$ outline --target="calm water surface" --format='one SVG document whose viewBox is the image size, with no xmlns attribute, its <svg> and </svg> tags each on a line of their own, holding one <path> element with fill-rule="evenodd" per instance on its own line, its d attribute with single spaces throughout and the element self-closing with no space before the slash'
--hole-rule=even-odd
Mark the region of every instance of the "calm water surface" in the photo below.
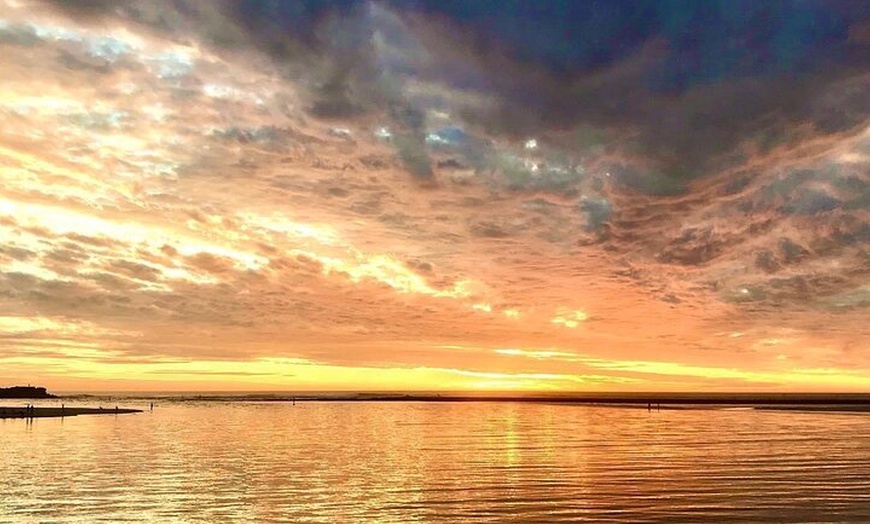
<svg viewBox="0 0 870 524">
<path fill-rule="evenodd" d="M 616 408 L 510 403 L 224 403 L 162 403 L 151 412 L 134 415 L 84 416 L 64 419 L 0 420 L 0 523 L 107 522 L 289 522 L 297 523 L 530 522 L 870 522 L 870 414 L 805 413 L 715 410 L 656 411 Z"/>
</svg>

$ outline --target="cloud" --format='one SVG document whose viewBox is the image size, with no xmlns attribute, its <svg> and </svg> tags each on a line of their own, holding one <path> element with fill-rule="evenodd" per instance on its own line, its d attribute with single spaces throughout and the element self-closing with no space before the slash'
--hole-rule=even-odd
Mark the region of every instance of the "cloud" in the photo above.
<svg viewBox="0 0 870 524">
<path fill-rule="evenodd" d="M 535 17 L 525 16 L 520 6 L 492 13 L 472 3 L 434 4 L 387 4 L 401 15 L 397 18 L 386 10 L 352 2 L 344 10 L 331 4 L 292 8 L 300 11 L 294 21 L 283 22 L 281 9 L 251 2 L 255 20 L 272 26 L 306 24 L 302 35 L 316 33 L 318 28 L 344 23 L 360 28 L 356 38 L 376 41 L 376 46 L 358 46 L 366 55 L 364 73 L 349 74 L 336 92 L 352 98 L 346 85 L 374 73 L 389 78 L 389 85 L 405 85 L 404 78 L 423 79 L 429 86 L 449 86 L 456 101 L 472 89 L 489 95 L 489 104 L 447 106 L 473 123 L 486 125 L 490 133 L 533 134 L 553 129 L 621 127 L 624 141 L 630 128 L 643 134 L 631 139 L 670 171 L 698 165 L 711 153 L 723 154 L 756 128 L 757 115 L 781 114 L 795 122 L 803 119 L 814 94 L 862 67 L 850 59 L 855 48 L 849 37 L 850 27 L 860 21 L 860 8 L 845 1 L 833 6 L 815 2 L 799 6 L 766 6 L 718 3 L 703 9 L 690 5 L 623 3 L 604 14 L 588 15 L 591 8 L 553 1 Z M 389 104 L 400 99 L 400 106 L 431 108 L 409 89 L 397 98 L 378 85 Z M 742 47 L 728 46 L 735 34 L 744 35 L 760 25 L 766 30 Z M 322 53 L 336 52 L 342 47 L 328 38 L 305 38 Z M 844 66 L 830 79 L 818 76 L 823 57 Z M 770 9 L 779 10 L 778 20 L 790 19 L 793 24 L 762 24 Z M 519 37 L 534 31 L 555 36 L 544 39 Z M 684 175 L 664 173 L 673 185 Z M 793 46 L 775 46 L 779 38 L 794 42 Z M 714 32 L 708 19 L 724 21 Z M 613 45 L 601 46 L 600 42 L 616 39 Z M 765 60 L 771 52 L 781 59 Z M 249 14 L 238 12 L 245 24 Z"/>
<path fill-rule="evenodd" d="M 397 388 L 421 377 L 454 387 L 774 387 L 835 385 L 840 375 L 786 370 L 865 368 L 867 340 L 868 139 L 855 44 L 838 40 L 855 13 L 847 2 L 783 8 L 782 17 L 796 16 L 794 29 L 772 23 L 752 35 L 745 30 L 762 16 L 753 3 L 720 31 L 693 33 L 703 10 L 691 5 L 685 22 L 667 23 L 667 6 L 619 4 L 587 23 L 590 6 L 561 4 L 562 18 L 517 19 L 512 6 L 486 26 L 483 4 L 260 3 L 156 4 L 133 2 L 79 6 L 27 2 L 1 14 L 36 37 L 25 49 L 19 40 L 3 41 L 0 156 L 5 169 L 0 204 L 0 315 L 46 318 L 141 336 L 48 332 L 16 337 L 16 372 L 40 374 L 40 362 L 98 380 L 131 371 L 136 381 L 208 379 L 275 387 L 340 385 L 343 379 L 376 386 L 380 372 Z M 775 67 L 759 59 L 775 38 L 806 35 Z M 716 56 L 726 41 L 748 35 L 758 38 L 729 56 Z M 801 344 L 771 350 L 763 341 L 789 338 Z M 492 352 L 506 347 L 525 348 L 536 356 Z M 714 2 L 707 15 L 721 18 L 727 6 Z M 583 355 L 583 361 L 558 360 L 561 353 Z M 96 67 L 76 66 L 62 51 Z M 818 15 L 819 27 L 807 26 L 807 14 Z M 861 380 L 845 373 L 846 383 L 859 387 Z"/>
<path fill-rule="evenodd" d="M 759 130 L 785 137 L 791 125 L 818 120 L 820 129 L 853 129 L 863 122 L 858 73 L 866 65 L 851 29 L 861 24 L 863 13 L 859 3 L 846 0 L 826 3 L 818 0 L 795 5 L 772 2 L 714 2 L 702 8 L 690 2 L 655 4 L 632 0 L 609 8 L 551 0 L 536 8 L 518 5 L 496 10 L 469 2 L 388 2 L 376 5 L 365 1 L 293 2 L 278 4 L 258 0 L 238 0 L 205 7 L 193 2 L 163 6 L 174 15 L 155 18 L 136 1 L 109 8 L 102 2 L 81 9 L 87 12 L 120 13 L 164 30 L 181 30 L 185 16 L 196 20 L 204 41 L 237 47 L 252 46 L 272 55 L 279 65 L 300 76 L 309 93 L 308 111 L 324 118 L 346 118 L 385 111 L 396 127 L 395 140 L 398 156 L 412 174 L 428 180 L 434 175 L 424 141 L 427 113 L 436 110 L 461 116 L 491 133 L 517 137 L 592 129 L 630 158 L 638 148 L 656 169 L 645 177 L 662 177 L 668 186 L 679 186 L 715 157 L 726 155 Z M 468 93 L 482 95 L 485 103 L 462 104 Z M 431 96 L 440 89 L 449 93 L 445 98 Z"/>
<path fill-rule="evenodd" d="M 11 246 L 5 246 L 0 249 L 0 254 L 1 254 L 11 260 L 19 260 L 23 261 L 34 257 L 36 253 L 27 249 Z"/>
<path fill-rule="evenodd" d="M 187 258 L 189 264 L 195 268 L 211 273 L 224 274 L 234 270 L 235 265 L 231 259 L 214 255 L 214 254 L 203 252 L 191 256 Z"/>
<path fill-rule="evenodd" d="M 146 281 L 155 281 L 160 277 L 160 272 L 158 268 L 132 260 L 120 259 L 116 259 L 107 261 L 106 267 L 111 270 L 123 275 L 139 280 Z"/>
</svg>

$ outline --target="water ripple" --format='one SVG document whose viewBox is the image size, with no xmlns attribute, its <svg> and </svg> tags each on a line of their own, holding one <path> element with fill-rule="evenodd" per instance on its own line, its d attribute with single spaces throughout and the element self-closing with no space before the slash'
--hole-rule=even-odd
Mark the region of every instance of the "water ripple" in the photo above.
<svg viewBox="0 0 870 524">
<path fill-rule="evenodd" d="M 609 408 L 505 403 L 423 404 L 382 403 L 218 404 L 174 402 L 142 415 L 0 421 L 0 522 L 15 524 L 35 522 L 292 522 L 297 523 L 524 522 L 870 522 L 870 420 L 865 416 L 831 414 L 693 410 L 652 412 Z"/>
</svg>

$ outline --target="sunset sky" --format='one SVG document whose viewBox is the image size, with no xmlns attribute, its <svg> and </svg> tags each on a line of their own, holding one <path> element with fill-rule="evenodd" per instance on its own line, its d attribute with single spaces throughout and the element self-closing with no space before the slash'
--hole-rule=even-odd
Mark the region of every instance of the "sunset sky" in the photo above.
<svg viewBox="0 0 870 524">
<path fill-rule="evenodd" d="M 0 1 L 0 386 L 32 383 L 57 391 L 353 390 L 640 391 L 868 391 L 870 380 L 870 5 L 863 1 L 581 2 L 285 2 Z"/>
</svg>

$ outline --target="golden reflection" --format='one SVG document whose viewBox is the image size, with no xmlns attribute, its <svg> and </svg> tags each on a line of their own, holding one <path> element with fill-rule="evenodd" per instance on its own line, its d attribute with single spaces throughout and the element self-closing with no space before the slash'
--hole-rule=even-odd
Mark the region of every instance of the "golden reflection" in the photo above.
<svg viewBox="0 0 870 524">
<path fill-rule="evenodd" d="M 504 427 L 503 433 L 504 437 L 503 441 L 505 450 L 505 464 L 510 467 L 519 464 L 521 457 L 521 452 L 519 448 L 519 432 L 517 427 L 518 423 L 517 407 L 512 404 L 503 419 Z"/>
</svg>

